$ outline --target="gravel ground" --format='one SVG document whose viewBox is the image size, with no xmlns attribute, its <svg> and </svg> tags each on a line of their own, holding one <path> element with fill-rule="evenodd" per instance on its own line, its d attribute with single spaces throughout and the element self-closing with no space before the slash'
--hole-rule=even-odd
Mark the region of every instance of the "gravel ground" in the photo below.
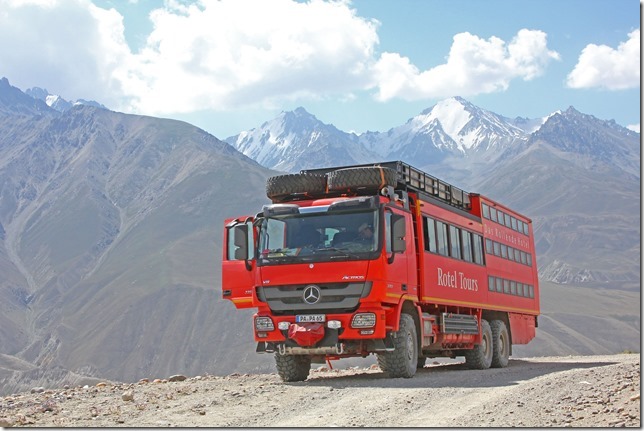
<svg viewBox="0 0 644 431">
<path fill-rule="evenodd" d="M 451 363 L 430 362 L 411 379 L 390 379 L 375 365 L 368 368 L 330 369 L 325 366 L 314 366 L 306 382 L 283 383 L 276 374 L 213 376 L 171 376 L 164 379 L 145 379 L 135 383 L 102 382 L 94 386 L 53 389 L 41 388 L 0 398 L 0 426 L 65 427 L 263 427 L 267 426 L 282 427 L 403 427 L 407 426 L 430 427 L 640 427 L 640 356 L 635 353 L 604 356 L 578 356 L 511 359 L 508 367 L 503 369 L 467 370 L 458 360 Z"/>
</svg>

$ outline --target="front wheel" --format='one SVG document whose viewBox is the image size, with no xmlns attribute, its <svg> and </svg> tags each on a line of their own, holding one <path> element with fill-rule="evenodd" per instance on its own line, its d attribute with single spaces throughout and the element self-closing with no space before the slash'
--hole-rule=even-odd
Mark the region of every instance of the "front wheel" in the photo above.
<svg viewBox="0 0 644 431">
<path fill-rule="evenodd" d="M 304 381 L 308 377 L 311 365 L 311 358 L 307 356 L 297 355 L 281 355 L 276 352 L 275 357 L 277 370 L 279 375 L 284 382 L 289 382 Z"/>
<path fill-rule="evenodd" d="M 398 378 L 396 377 L 410 378 L 414 376 L 418 362 L 418 347 L 416 326 L 411 315 L 403 313 L 400 318 L 400 324 L 399 331 L 396 332 L 393 340 L 395 349 L 391 352 L 378 353 L 378 363 L 381 369 L 389 374 L 390 377 Z"/>
</svg>

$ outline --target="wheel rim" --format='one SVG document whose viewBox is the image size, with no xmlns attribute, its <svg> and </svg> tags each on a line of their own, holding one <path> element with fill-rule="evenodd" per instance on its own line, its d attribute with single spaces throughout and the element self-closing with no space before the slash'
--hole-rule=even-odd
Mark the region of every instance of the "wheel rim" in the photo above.
<svg viewBox="0 0 644 431">
<path fill-rule="evenodd" d="M 490 339 L 488 335 L 486 333 L 483 337 L 482 342 L 484 354 L 485 358 L 491 359 L 493 351 L 492 350 L 492 344 Z"/>
<path fill-rule="evenodd" d="M 407 334 L 407 360 L 411 362 L 413 358 L 414 354 L 413 343 L 413 339 L 412 335 L 409 331 Z"/>
<path fill-rule="evenodd" d="M 507 347 L 506 342 L 507 344 L 507 339 L 506 334 L 502 332 L 500 335 L 499 349 L 499 353 L 500 357 L 505 358 L 507 355 Z"/>
</svg>

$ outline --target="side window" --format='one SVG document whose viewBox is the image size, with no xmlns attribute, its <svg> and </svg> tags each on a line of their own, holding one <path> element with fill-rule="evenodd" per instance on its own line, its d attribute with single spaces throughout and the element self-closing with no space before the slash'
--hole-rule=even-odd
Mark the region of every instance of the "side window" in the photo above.
<svg viewBox="0 0 644 431">
<path fill-rule="evenodd" d="M 460 237 L 460 229 L 450 225 L 449 229 L 450 233 L 450 237 L 451 249 L 450 254 L 452 257 L 460 259 L 461 258 Z"/>
<path fill-rule="evenodd" d="M 488 290 L 490 291 L 494 291 L 495 279 L 493 276 L 488 276 Z"/>
<path fill-rule="evenodd" d="M 327 227 L 328 228 L 324 228 L 323 233 L 324 231 L 323 238 L 323 239 L 325 247 L 331 247 L 332 244 L 332 240 L 339 231 L 339 230 L 335 228 L 331 228 Z"/>
<path fill-rule="evenodd" d="M 485 241 L 486 247 L 486 252 L 489 254 L 493 254 L 493 249 L 492 240 L 488 238 L 487 237 Z"/>
<path fill-rule="evenodd" d="M 504 289 L 504 293 L 510 294 L 510 281 L 504 279 L 503 282 Z"/>
<path fill-rule="evenodd" d="M 463 259 L 468 262 L 473 262 L 472 253 L 472 243 L 471 238 L 472 234 L 468 231 L 462 229 L 462 243 Z"/>
<path fill-rule="evenodd" d="M 447 225 L 439 221 L 436 221 L 437 232 L 437 249 L 438 253 L 445 256 L 449 256 L 448 245 L 447 229 Z"/>
<path fill-rule="evenodd" d="M 503 280 L 499 278 L 496 278 L 496 281 L 495 286 L 496 292 L 502 292 L 502 286 Z"/>
<path fill-rule="evenodd" d="M 527 223 L 524 223 L 523 228 L 523 233 L 527 235 L 529 235 L 529 228 Z"/>
<path fill-rule="evenodd" d="M 501 255 L 500 246 L 500 244 L 496 242 L 493 242 L 494 251 L 494 255 L 499 256 Z"/>
<path fill-rule="evenodd" d="M 473 254 L 474 262 L 478 264 L 484 264 L 483 241 L 480 235 L 473 234 Z"/>
<path fill-rule="evenodd" d="M 497 222 L 497 210 L 495 208 L 491 208 L 490 206 L 490 219 L 495 222 Z"/>
<path fill-rule="evenodd" d="M 517 225 L 517 220 L 512 215 L 511 220 L 512 229 L 516 231 L 518 230 Z"/>
<path fill-rule="evenodd" d="M 510 228 L 511 226 L 511 220 L 509 215 L 508 214 L 504 214 L 505 226 Z"/>
<path fill-rule="evenodd" d="M 436 228 L 434 219 L 429 218 L 425 218 L 424 228 L 425 250 L 435 253 L 437 252 L 436 239 Z"/>
<path fill-rule="evenodd" d="M 490 219 L 490 209 L 488 205 L 484 203 L 482 205 L 483 218 Z"/>
<path fill-rule="evenodd" d="M 504 213 L 502 211 L 498 210 L 497 212 L 498 218 L 498 223 L 502 225 L 504 225 Z"/>
</svg>

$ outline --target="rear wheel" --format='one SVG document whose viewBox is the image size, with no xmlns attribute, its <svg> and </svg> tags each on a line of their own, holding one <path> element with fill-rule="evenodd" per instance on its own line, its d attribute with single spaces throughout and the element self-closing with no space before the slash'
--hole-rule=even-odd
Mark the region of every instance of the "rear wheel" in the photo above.
<svg viewBox="0 0 644 431">
<path fill-rule="evenodd" d="M 378 354 L 378 363 L 381 369 L 386 372 L 392 377 L 396 378 L 398 377 L 409 378 L 414 376 L 418 362 L 418 345 L 416 328 L 412 316 L 402 312 L 400 319 L 400 326 L 393 339 L 394 351 L 381 353 Z"/>
<path fill-rule="evenodd" d="M 492 357 L 491 367 L 496 368 L 502 368 L 508 366 L 510 347 L 510 339 L 508 330 L 504 322 L 500 320 L 493 320 L 490 324 L 492 335 L 493 356 Z"/>
<path fill-rule="evenodd" d="M 307 356 L 297 355 L 284 355 L 276 354 L 275 357 L 277 370 L 279 375 L 284 382 L 304 381 L 308 377 L 311 365 L 311 358 Z"/>
<path fill-rule="evenodd" d="M 466 366 L 471 369 L 486 369 L 490 367 L 492 362 L 493 354 L 492 332 L 489 323 L 485 320 L 481 318 L 481 328 L 482 336 L 481 343 L 470 350 L 465 350 L 464 353 Z"/>
</svg>

